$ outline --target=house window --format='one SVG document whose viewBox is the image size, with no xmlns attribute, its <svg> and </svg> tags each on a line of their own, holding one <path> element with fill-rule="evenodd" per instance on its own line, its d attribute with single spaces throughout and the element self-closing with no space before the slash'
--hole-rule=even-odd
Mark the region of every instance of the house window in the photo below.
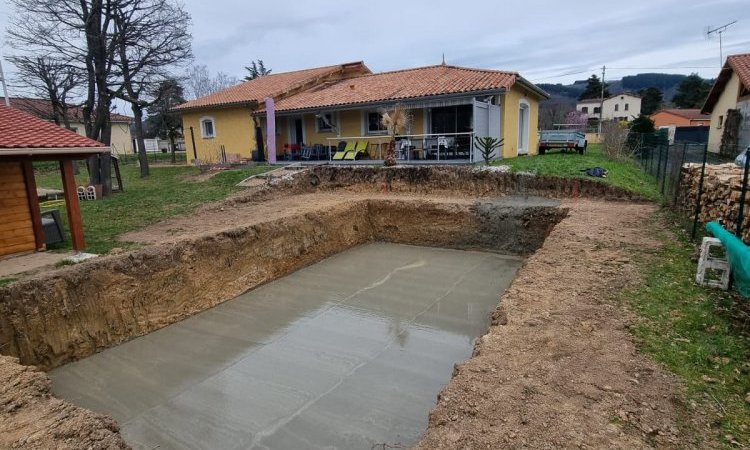
<svg viewBox="0 0 750 450">
<path fill-rule="evenodd" d="M 628 111 L 629 109 L 629 104 L 627 103 L 625 103 L 624 108 L 625 111 Z"/>
<path fill-rule="evenodd" d="M 615 104 L 614 109 L 615 111 L 619 111 L 619 104 Z"/>
<path fill-rule="evenodd" d="M 718 118 L 718 124 L 717 128 L 722 128 L 723 126 L 724 116 L 722 115 L 721 114 Z"/>
<path fill-rule="evenodd" d="M 334 126 L 333 124 L 334 120 L 333 113 L 325 113 L 316 115 L 316 131 L 320 133 L 323 132 L 333 132 Z"/>
<path fill-rule="evenodd" d="M 594 107 L 593 109 L 593 113 L 595 114 L 599 114 L 600 112 L 600 107 Z"/>
<path fill-rule="evenodd" d="M 378 112 L 367 112 L 366 115 L 366 128 L 367 134 L 384 134 L 388 132 L 386 128 L 382 122 L 382 114 Z"/>
<path fill-rule="evenodd" d="M 588 107 L 582 107 L 581 112 L 585 114 L 588 114 Z"/>
<path fill-rule="evenodd" d="M 206 118 L 201 118 L 200 122 L 200 126 L 202 138 L 206 139 L 215 137 L 215 128 L 214 119 L 210 117 L 204 117 Z"/>
</svg>

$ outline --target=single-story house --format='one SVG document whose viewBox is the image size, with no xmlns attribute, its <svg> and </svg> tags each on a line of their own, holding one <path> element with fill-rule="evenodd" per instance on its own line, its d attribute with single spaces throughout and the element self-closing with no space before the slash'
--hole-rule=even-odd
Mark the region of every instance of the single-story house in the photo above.
<svg viewBox="0 0 750 450">
<path fill-rule="evenodd" d="M 631 93 L 622 93 L 603 99 L 603 114 L 600 114 L 600 109 L 602 105 L 601 99 L 586 99 L 578 101 L 576 106 L 576 110 L 593 118 L 599 119 L 600 115 L 605 120 L 630 121 L 635 118 L 640 114 L 641 110 L 642 98 Z"/>
<path fill-rule="evenodd" d="M 95 155 L 109 152 L 109 148 L 100 143 L 14 108 L 0 102 L 0 257 L 13 254 L 45 249 L 45 239 L 32 161 L 58 161 L 61 169 L 65 200 L 73 248 L 77 251 L 85 250 L 85 243 L 72 161 Z"/>
<path fill-rule="evenodd" d="M 708 143 L 709 151 L 735 155 L 750 144 L 750 53 L 728 56 L 701 110 L 704 113 L 711 115 L 710 129 Z M 722 138 L 726 134 L 726 138 L 725 149 L 722 149 Z"/>
<path fill-rule="evenodd" d="M 704 114 L 698 109 L 661 109 L 650 115 L 650 119 L 653 121 L 656 128 L 672 126 L 679 127 L 704 126 L 709 126 L 711 118 L 709 114 Z"/>
<path fill-rule="evenodd" d="M 319 159 L 328 159 L 340 142 L 366 142 L 365 158 L 380 160 L 383 156 L 382 144 L 390 141 L 380 121 L 382 112 L 399 105 L 410 112 L 410 127 L 399 136 L 404 159 L 477 160 L 478 151 L 473 147 L 473 136 L 505 138 L 501 156 L 506 158 L 537 153 L 538 102 L 549 97 L 544 91 L 514 72 L 458 67 L 445 64 L 373 74 L 361 61 L 339 65 L 268 75 L 180 105 L 175 109 L 182 112 L 188 161 L 217 162 L 230 155 L 235 159 L 250 159 L 259 146 L 267 147 L 266 117 L 274 117 L 276 158 L 292 157 L 295 149 L 309 145 L 326 151 Z M 271 111 L 266 110 L 265 98 L 272 98 L 274 106 Z"/>
<path fill-rule="evenodd" d="M 121 114 L 113 113 L 110 115 L 111 123 L 111 138 L 110 147 L 113 155 L 128 154 L 134 154 L 134 149 L 131 133 L 130 126 L 134 121 L 134 118 Z M 50 101 L 45 99 L 25 97 L 10 97 L 9 100 L 12 107 L 19 109 L 42 119 L 50 121 L 54 121 L 54 115 Z M 85 127 L 81 108 L 76 106 L 69 106 L 67 112 L 70 129 L 82 136 L 86 136 L 85 131 Z M 4 98 L 0 96 L 0 102 L 4 103 Z"/>
</svg>

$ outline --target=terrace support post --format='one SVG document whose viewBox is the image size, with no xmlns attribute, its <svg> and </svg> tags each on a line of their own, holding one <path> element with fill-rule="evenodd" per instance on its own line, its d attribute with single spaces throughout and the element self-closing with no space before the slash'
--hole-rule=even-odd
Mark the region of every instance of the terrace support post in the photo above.
<svg viewBox="0 0 750 450">
<path fill-rule="evenodd" d="M 46 249 L 45 238 L 42 223 L 41 213 L 33 169 L 32 161 L 22 161 L 22 168 L 24 176 L 27 196 L 31 214 L 32 224 L 35 240 L 36 251 L 42 251 Z"/>
<path fill-rule="evenodd" d="M 72 160 L 67 159 L 60 161 L 60 168 L 62 176 L 63 187 L 69 224 L 71 232 L 71 240 L 74 251 L 79 252 L 85 250 L 85 244 L 81 214 Z"/>
<path fill-rule="evenodd" d="M 276 164 L 276 138 L 275 115 L 275 104 L 273 98 L 269 97 L 265 99 L 266 113 L 266 126 L 267 130 L 266 134 L 268 153 L 268 160 L 269 164 Z"/>
</svg>

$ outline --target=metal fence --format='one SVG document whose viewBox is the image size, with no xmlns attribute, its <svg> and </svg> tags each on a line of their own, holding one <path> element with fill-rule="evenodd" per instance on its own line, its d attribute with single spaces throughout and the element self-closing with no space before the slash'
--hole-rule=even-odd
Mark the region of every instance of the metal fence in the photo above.
<svg viewBox="0 0 750 450">
<path fill-rule="evenodd" d="M 707 170 L 711 173 L 712 165 L 734 163 L 734 158 L 723 156 L 710 151 L 706 143 L 682 142 L 667 143 L 663 138 L 655 137 L 641 136 L 634 155 L 644 171 L 654 177 L 667 205 L 674 211 L 694 240 L 703 236 L 701 217 L 706 217 L 702 213 L 709 197 L 713 199 L 711 189 L 717 189 L 716 183 L 707 183 Z M 744 166 L 736 169 L 740 176 L 739 192 L 736 196 L 731 191 L 737 187 L 736 183 L 727 179 L 729 186 L 725 187 L 729 193 L 726 199 L 727 214 L 723 217 L 715 217 L 730 231 L 747 242 L 749 231 L 745 219 L 749 207 L 746 203 L 748 188 L 748 172 L 750 164 L 750 157 L 747 157 Z M 688 173 L 686 164 L 694 164 L 693 170 L 700 173 L 696 181 L 684 179 Z M 738 149 L 730 154 L 739 155 L 744 149 Z"/>
</svg>

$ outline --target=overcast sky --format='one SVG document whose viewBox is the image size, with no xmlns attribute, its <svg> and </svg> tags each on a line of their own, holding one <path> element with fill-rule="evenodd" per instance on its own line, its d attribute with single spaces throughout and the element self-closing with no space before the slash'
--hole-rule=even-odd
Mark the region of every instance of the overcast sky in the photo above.
<svg viewBox="0 0 750 450">
<path fill-rule="evenodd" d="M 699 73 L 705 77 L 715 77 L 719 67 L 719 37 L 707 41 L 705 34 L 707 26 L 716 26 L 739 20 L 723 34 L 724 54 L 750 52 L 750 6 L 747 0 L 690 0 L 568 1 L 544 0 L 509 1 L 495 0 L 380 0 L 373 2 L 330 0 L 324 2 L 312 1 L 185 0 L 185 5 L 192 17 L 193 48 L 197 64 L 206 64 L 214 72 L 221 71 L 240 77 L 245 75 L 243 67 L 258 57 L 275 72 L 362 60 L 375 72 L 440 63 L 443 52 L 448 64 L 518 71 L 533 82 L 567 83 L 600 72 L 602 64 L 608 66 L 606 79 L 642 72 Z M 6 3 L 0 3 L 0 27 L 4 32 L 11 9 Z"/>
</svg>

